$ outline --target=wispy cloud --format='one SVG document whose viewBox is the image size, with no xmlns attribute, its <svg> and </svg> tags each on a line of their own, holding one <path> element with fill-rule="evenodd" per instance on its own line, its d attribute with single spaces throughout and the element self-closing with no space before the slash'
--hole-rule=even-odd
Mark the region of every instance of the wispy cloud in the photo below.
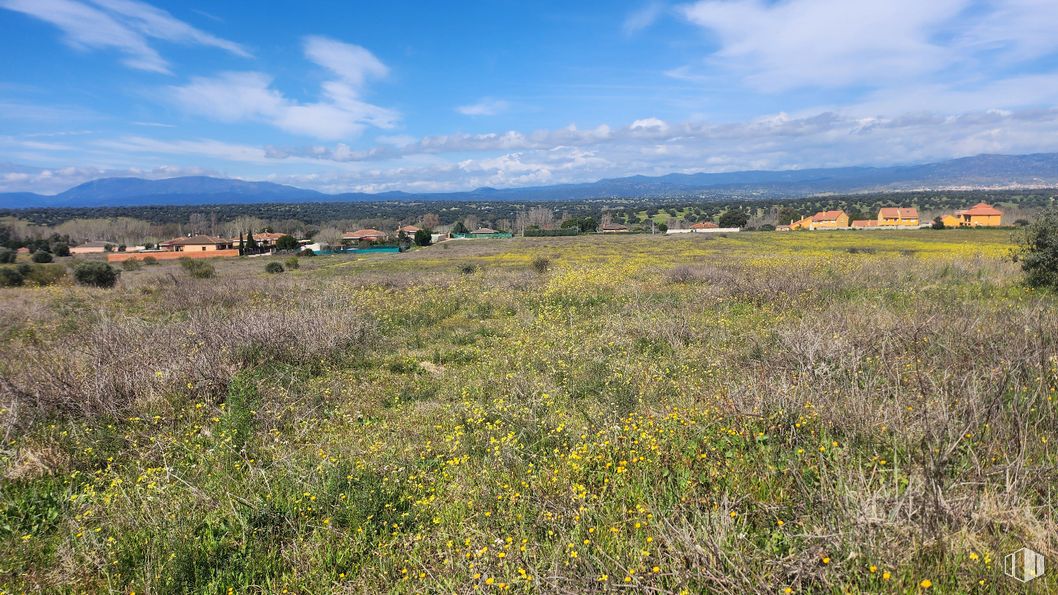
<svg viewBox="0 0 1058 595">
<path fill-rule="evenodd" d="M 92 3 L 74 0 L 0 0 L 0 7 L 19 12 L 52 24 L 62 31 L 67 45 L 82 50 L 112 49 L 124 54 L 123 63 L 132 68 L 167 74 L 171 73 L 168 63 L 150 43 L 151 39 L 183 44 L 218 48 L 239 56 L 250 57 L 250 53 L 238 44 L 202 31 L 151 5 L 133 0 L 91 0 Z"/>
<path fill-rule="evenodd" d="M 490 116 L 497 115 L 508 110 L 510 106 L 509 102 L 502 100 L 486 97 L 474 103 L 457 107 L 456 111 L 464 115 L 471 116 Z"/>
<path fill-rule="evenodd" d="M 663 14 L 666 9 L 666 4 L 659 0 L 653 0 L 627 15 L 622 25 L 622 30 L 627 36 L 647 28 L 654 24 Z"/>
<path fill-rule="evenodd" d="M 942 82 L 954 85 L 1004 77 L 1011 66 L 1044 57 L 1058 50 L 1058 38 L 1052 33 L 1058 26 L 1058 15 L 1053 0 L 888 0 L 884 2 L 850 2 L 846 0 L 787 0 L 779 3 L 760 0 L 702 0 L 681 6 L 678 11 L 690 22 L 702 28 L 719 47 L 702 64 L 670 68 L 668 75 L 685 80 L 700 80 L 705 72 L 715 81 L 729 75 L 753 90 L 771 93 L 800 89 L 895 88 Z"/>
<path fill-rule="evenodd" d="M 860 84 L 876 85 L 934 72 L 950 62 L 955 57 L 952 49 L 934 41 L 936 30 L 962 12 L 971 0 L 888 0 L 884 2 L 849 2 L 845 0 L 790 0 L 776 4 L 757 0 L 704 0 L 682 7 L 681 11 L 688 20 L 712 33 L 721 46 L 709 63 L 714 68 L 740 76 L 749 86 L 768 91 L 779 91 L 807 86 L 831 88 Z"/>
<path fill-rule="evenodd" d="M 313 35 L 305 40 L 305 57 L 333 74 L 333 78 L 321 84 L 320 101 L 305 104 L 289 98 L 272 86 L 272 77 L 260 72 L 229 72 L 210 77 L 195 77 L 186 85 L 173 86 L 168 89 L 174 101 L 185 111 L 228 122 L 251 121 L 264 122 L 289 133 L 324 139 L 340 139 L 358 136 L 367 127 L 392 128 L 400 117 L 395 111 L 368 103 L 360 98 L 367 79 L 384 77 L 388 72 L 388 68 L 369 51 L 359 46 Z"/>
</svg>

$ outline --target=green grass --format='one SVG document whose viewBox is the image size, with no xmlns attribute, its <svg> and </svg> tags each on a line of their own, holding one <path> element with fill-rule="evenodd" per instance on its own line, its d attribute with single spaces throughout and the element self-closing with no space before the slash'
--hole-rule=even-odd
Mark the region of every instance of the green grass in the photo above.
<svg viewBox="0 0 1058 595">
<path fill-rule="evenodd" d="M 74 287 L 24 288 L 1 291 L 0 390 L 10 439 L 0 454 L 0 585 L 5 591 L 374 592 L 566 591 L 755 592 L 917 592 L 927 578 L 938 592 L 1021 592 L 1000 568 L 1003 555 L 1024 545 L 1054 557 L 1058 317 L 1053 296 L 1022 287 L 1006 230 L 860 233 L 742 233 L 721 237 L 603 236 L 461 241 L 396 255 L 315 257 L 283 275 L 266 275 L 259 259 L 217 261 L 214 279 L 192 279 L 171 263 L 125 272 L 114 291 Z M 1054 573 L 1036 582 L 1041 593 L 1058 587 Z M 547 271 L 531 267 L 538 256 L 552 260 Z"/>
</svg>

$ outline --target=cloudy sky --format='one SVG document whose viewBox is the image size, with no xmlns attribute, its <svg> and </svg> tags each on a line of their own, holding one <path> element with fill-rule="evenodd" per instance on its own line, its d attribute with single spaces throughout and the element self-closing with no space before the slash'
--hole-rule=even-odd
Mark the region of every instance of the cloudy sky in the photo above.
<svg viewBox="0 0 1058 595">
<path fill-rule="evenodd" d="M 684 2 L 591 0 L 492 0 L 441 2 L 256 1 L 0 0 L 0 191 L 56 192 L 96 177 L 206 174 L 281 182 L 328 191 L 445 190 L 549 184 L 637 174 L 914 163 L 975 154 L 1058 151 L 1058 0 L 705 0 Z"/>
</svg>

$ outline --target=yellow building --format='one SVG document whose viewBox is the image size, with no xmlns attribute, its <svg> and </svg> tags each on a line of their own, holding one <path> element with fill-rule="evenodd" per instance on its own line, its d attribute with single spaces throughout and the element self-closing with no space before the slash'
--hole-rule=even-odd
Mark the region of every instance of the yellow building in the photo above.
<svg viewBox="0 0 1058 595">
<path fill-rule="evenodd" d="M 1002 212 L 986 203 L 981 202 L 966 210 L 957 211 L 954 216 L 958 219 L 956 226 L 970 227 L 995 226 L 1001 226 Z M 946 220 L 944 225 L 948 226 Z"/>
<path fill-rule="evenodd" d="M 877 220 L 877 225 L 885 227 L 917 227 L 919 224 L 919 215 L 916 208 L 890 207 L 880 208 Z"/>
<path fill-rule="evenodd" d="M 797 221 L 790 223 L 789 228 L 791 230 L 798 230 L 811 229 L 812 217 L 810 216 Z"/>
<path fill-rule="evenodd" d="M 849 228 L 849 216 L 842 210 L 833 210 L 831 211 L 823 211 L 813 215 L 808 228 L 814 230 Z"/>
<path fill-rule="evenodd" d="M 953 214 L 947 214 L 940 217 L 944 227 L 958 227 L 961 225 L 961 221 L 959 217 Z"/>
</svg>

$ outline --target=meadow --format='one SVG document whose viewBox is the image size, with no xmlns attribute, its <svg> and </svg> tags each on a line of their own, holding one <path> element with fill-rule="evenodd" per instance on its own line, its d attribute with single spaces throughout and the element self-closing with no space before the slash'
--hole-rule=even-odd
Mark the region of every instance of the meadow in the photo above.
<svg viewBox="0 0 1058 595">
<path fill-rule="evenodd" d="M 397 255 L 303 257 L 297 270 L 265 274 L 266 258 L 218 260 L 215 278 L 191 278 L 175 263 L 125 271 L 114 290 L 59 285 L 0 290 L 0 396 L 4 437 L 0 459 L 0 592 L 569 593 L 624 591 L 659 593 L 1022 592 L 1024 586 L 1002 574 L 1003 556 L 1025 545 L 1058 562 L 1058 402 L 1058 313 L 1054 294 L 1027 288 L 1012 257 L 1012 232 L 1001 229 L 895 232 L 740 233 L 727 236 L 599 236 L 453 241 Z M 1038 593 L 1058 591 L 1058 572 L 1033 581 Z"/>
</svg>

